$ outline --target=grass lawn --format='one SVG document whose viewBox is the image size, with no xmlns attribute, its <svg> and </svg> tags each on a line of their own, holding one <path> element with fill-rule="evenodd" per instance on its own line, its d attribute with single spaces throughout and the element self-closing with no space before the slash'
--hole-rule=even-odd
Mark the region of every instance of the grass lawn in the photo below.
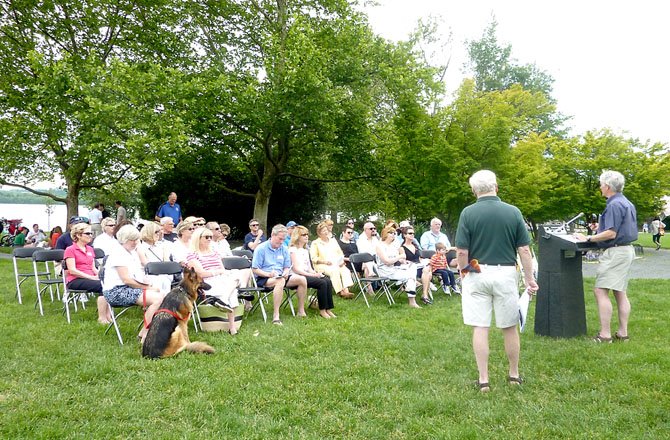
<svg viewBox="0 0 670 440">
<path fill-rule="evenodd" d="M 633 310 L 629 344 L 595 344 L 584 338 L 564 340 L 535 336 L 532 331 L 533 313 L 522 339 L 521 370 L 527 381 L 521 390 L 505 385 L 506 365 L 500 331 L 492 331 L 490 368 L 492 392 L 483 396 L 472 386 L 477 374 L 471 349 L 469 329 L 461 323 L 460 298 L 437 297 L 435 306 L 410 311 L 405 304 L 390 307 L 378 301 L 368 310 L 363 302 L 336 300 L 338 320 L 320 320 L 312 310 L 308 319 L 301 320 L 284 315 L 284 327 L 264 324 L 259 313 L 246 320 L 239 335 L 190 333 L 193 340 L 205 340 L 218 350 L 213 356 L 184 354 L 172 359 L 153 361 L 142 359 L 133 337 L 140 313 L 121 318 L 127 345 L 120 347 L 113 333 L 103 337 L 103 328 L 97 324 L 94 307 L 77 313 L 69 326 L 55 304 L 47 303 L 44 318 L 33 308 L 34 293 L 26 287 L 22 306 L 14 299 L 12 260 L 0 259 L 0 307 L 0 348 L 0 439 L 28 438 L 229 438 L 252 439 L 287 438 L 418 439 L 453 438 L 535 439 L 540 438 L 667 438 L 670 431 L 670 355 L 667 320 L 670 281 L 632 280 L 629 288 Z M 585 283 L 589 334 L 598 331 L 590 278 Z"/>
</svg>

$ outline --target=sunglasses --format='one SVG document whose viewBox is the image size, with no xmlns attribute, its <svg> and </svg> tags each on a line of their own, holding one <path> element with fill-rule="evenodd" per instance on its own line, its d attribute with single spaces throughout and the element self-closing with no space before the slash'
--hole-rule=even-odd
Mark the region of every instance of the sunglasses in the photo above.
<svg viewBox="0 0 670 440">
<path fill-rule="evenodd" d="M 396 232 L 392 231 L 388 232 L 389 235 L 396 235 Z"/>
<path fill-rule="evenodd" d="M 91 236 L 95 235 L 91 232 L 83 232 L 82 235 Z"/>
<path fill-rule="evenodd" d="M 117 225 L 115 224 L 108 224 L 104 226 L 108 227 L 114 227 Z"/>
<path fill-rule="evenodd" d="M 202 238 L 207 239 L 211 239 L 209 240 L 213 239 L 213 236 L 211 235 L 203 235 Z"/>
<path fill-rule="evenodd" d="M 351 234 L 354 232 L 352 231 L 345 231 L 346 234 Z"/>
<path fill-rule="evenodd" d="M 405 235 L 414 235 L 414 232 L 406 232 Z"/>
<path fill-rule="evenodd" d="M 258 224 L 252 224 L 249 226 L 253 227 L 257 227 L 260 225 Z"/>
<path fill-rule="evenodd" d="M 303 236 L 309 236 L 309 234 L 307 233 L 304 233 L 299 235 Z"/>
<path fill-rule="evenodd" d="M 376 228 L 372 227 L 374 228 L 367 228 L 367 229 L 372 231 L 376 231 Z"/>
<path fill-rule="evenodd" d="M 193 231 L 197 228 L 191 227 L 187 229 L 189 231 Z"/>
<path fill-rule="evenodd" d="M 194 223 L 194 226 L 198 227 L 202 227 L 205 226 L 205 223 Z"/>
<path fill-rule="evenodd" d="M 223 238 L 227 238 L 229 235 L 230 234 L 226 234 L 224 233 L 222 234 Z"/>
<path fill-rule="evenodd" d="M 211 229 L 211 230 L 216 231 L 220 231 L 221 230 L 220 227 L 215 228 Z"/>
</svg>

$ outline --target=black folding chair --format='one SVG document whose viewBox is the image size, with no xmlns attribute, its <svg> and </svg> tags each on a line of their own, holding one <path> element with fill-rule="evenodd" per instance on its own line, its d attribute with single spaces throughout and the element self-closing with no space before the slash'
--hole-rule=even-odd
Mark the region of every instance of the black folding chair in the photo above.
<svg viewBox="0 0 670 440">
<path fill-rule="evenodd" d="M 14 271 L 16 286 L 16 294 L 19 304 L 22 304 L 22 299 L 21 286 L 26 280 L 35 276 L 35 272 L 20 272 L 18 268 L 18 260 L 31 260 L 34 253 L 43 249 L 34 247 L 15 248 L 12 252 L 12 256 Z M 38 275 L 43 276 L 49 275 L 48 267 L 45 271 L 38 272 Z"/>
<path fill-rule="evenodd" d="M 64 250 L 39 250 L 32 254 L 33 266 L 33 271 L 35 280 L 37 297 L 36 306 L 39 306 L 40 315 L 44 316 L 42 299 L 42 295 L 48 288 L 51 299 L 53 303 L 53 287 L 55 286 L 57 290 L 57 297 L 60 298 L 60 286 L 63 282 L 63 278 L 56 276 L 55 269 L 55 263 L 63 261 Z M 38 263 L 45 263 L 46 273 L 38 271 Z M 49 266 L 50 261 L 52 263 L 50 268 Z"/>
<path fill-rule="evenodd" d="M 66 282 L 68 270 L 66 260 L 64 259 L 62 264 L 63 272 L 63 286 L 64 292 L 63 296 L 64 308 L 64 313 L 66 314 L 67 322 L 71 324 L 70 304 L 72 304 L 75 313 L 78 311 L 77 306 L 77 301 L 79 300 L 83 309 L 85 309 L 85 301 L 92 296 L 93 292 L 80 289 L 68 289 Z M 104 258 L 105 254 L 103 250 L 97 248 L 94 249 L 95 255 L 95 260 L 96 267 L 98 266 L 97 261 Z M 96 292 L 94 296 L 98 296 Z"/>
<path fill-rule="evenodd" d="M 251 314 L 256 308 L 260 308 L 264 321 L 267 322 L 267 315 L 262 301 L 267 301 L 268 296 L 272 293 L 273 289 L 269 288 L 259 287 L 256 285 L 256 281 L 253 273 L 250 278 L 253 286 L 247 287 L 238 287 L 238 297 L 251 294 L 256 294 L 256 298 L 252 302 L 252 306 L 248 313 Z M 225 270 L 242 270 L 251 269 L 251 260 L 244 255 L 238 255 L 240 256 L 225 257 L 222 259 Z M 247 252 L 251 255 L 251 251 L 242 250 L 237 250 Z"/>
<path fill-rule="evenodd" d="M 359 292 L 354 299 L 362 296 L 365 301 L 367 306 L 370 307 L 367 297 L 368 288 L 373 290 L 374 300 L 382 296 L 386 297 L 390 305 L 395 303 L 388 284 L 391 280 L 387 277 L 378 276 L 374 267 L 375 257 L 368 253 L 356 253 L 349 256 L 352 267 L 356 264 L 360 263 L 364 265 L 369 263 L 373 264 L 373 270 L 375 274 L 367 277 L 365 276 L 361 276 L 357 271 L 353 270 L 353 278 L 358 287 Z M 378 286 L 376 290 L 374 288 L 375 284 Z"/>
<path fill-rule="evenodd" d="M 244 257 L 248 259 L 250 262 L 253 258 L 253 252 L 249 250 L 245 249 L 235 249 L 231 251 L 233 255 L 233 256 L 240 257 Z"/>
</svg>

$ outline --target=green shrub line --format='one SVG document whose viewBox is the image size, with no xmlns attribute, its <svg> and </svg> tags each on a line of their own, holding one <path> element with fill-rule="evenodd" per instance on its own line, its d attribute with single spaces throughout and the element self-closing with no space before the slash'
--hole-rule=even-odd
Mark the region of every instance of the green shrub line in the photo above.
<svg viewBox="0 0 670 440">
<path fill-rule="evenodd" d="M 191 333 L 191 340 L 205 340 L 218 350 L 213 356 L 183 354 L 171 359 L 152 361 L 141 358 L 133 335 L 141 316 L 138 309 L 120 319 L 127 345 L 120 346 L 112 333 L 104 337 L 104 328 L 97 323 L 94 303 L 75 314 L 69 326 L 56 303 L 46 302 L 44 318 L 34 309 L 34 283 L 25 282 L 23 306 L 16 302 L 11 259 L 0 259 L 0 266 L 2 349 L 0 368 L 0 438 L 229 438 L 252 439 L 285 438 L 348 438 L 355 439 L 516 438 L 663 438 L 670 432 L 668 412 L 670 397 L 667 316 L 670 280 L 630 280 L 632 311 L 629 344 L 594 344 L 586 337 L 559 340 L 533 334 L 534 312 L 532 302 L 528 328 L 522 335 L 521 371 L 527 382 L 518 390 L 505 385 L 506 364 L 500 331 L 492 331 L 490 368 L 492 392 L 483 396 L 472 386 L 477 374 L 471 349 L 471 331 L 461 323 L 460 298 L 437 295 L 435 305 L 411 311 L 402 297 L 394 307 L 378 300 L 368 309 L 362 301 L 336 300 L 337 320 L 323 320 L 311 309 L 307 319 L 292 318 L 289 310 L 282 310 L 283 328 L 264 323 L 259 312 L 245 320 L 239 335 Z M 593 279 L 584 280 L 589 334 L 595 334 L 598 327 L 592 290 Z"/>
</svg>

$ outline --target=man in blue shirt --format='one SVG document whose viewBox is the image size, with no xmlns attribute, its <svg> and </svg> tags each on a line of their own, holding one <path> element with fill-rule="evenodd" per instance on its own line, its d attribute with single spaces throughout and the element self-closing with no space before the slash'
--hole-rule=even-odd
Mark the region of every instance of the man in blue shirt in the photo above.
<svg viewBox="0 0 670 440">
<path fill-rule="evenodd" d="M 182 213 L 180 205 L 176 203 L 177 199 L 177 193 L 171 192 L 168 197 L 167 202 L 163 203 L 158 209 L 155 216 L 155 221 L 160 222 L 162 217 L 171 217 L 173 220 L 175 225 L 182 221 Z"/>
<path fill-rule="evenodd" d="M 619 323 L 618 330 L 613 337 L 618 341 L 627 342 L 629 338 L 627 328 L 631 307 L 626 293 L 631 265 L 634 258 L 634 247 L 630 244 L 638 238 L 636 208 L 622 193 L 625 182 L 624 176 L 618 172 L 609 170 L 603 172 L 600 177 L 600 190 L 602 195 L 607 198 L 606 207 L 600 218 L 600 222 L 591 227 L 598 232 L 594 235 L 586 236 L 577 233 L 577 238 L 583 241 L 595 242 L 599 247 L 604 249 L 599 261 L 594 290 L 600 321 L 600 330 L 593 340 L 600 343 L 611 343 L 613 339 L 610 326 L 612 314 L 612 306 L 608 291 L 612 290 L 617 304 Z"/>
<path fill-rule="evenodd" d="M 252 264 L 252 269 L 257 278 L 257 283 L 259 287 L 273 288 L 273 324 L 282 325 L 279 313 L 280 306 L 283 301 L 283 291 L 285 287 L 295 288 L 298 299 L 298 317 L 305 317 L 305 299 L 307 287 L 307 282 L 305 276 L 290 274 L 291 261 L 288 249 L 284 244 L 288 229 L 283 225 L 279 224 L 273 227 L 270 239 L 259 244 L 255 249 Z"/>
</svg>

